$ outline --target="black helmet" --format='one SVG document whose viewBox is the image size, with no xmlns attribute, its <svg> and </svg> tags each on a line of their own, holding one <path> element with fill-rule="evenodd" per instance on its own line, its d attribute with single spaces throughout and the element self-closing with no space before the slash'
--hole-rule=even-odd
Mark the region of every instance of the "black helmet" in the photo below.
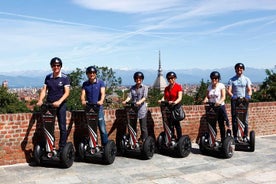
<svg viewBox="0 0 276 184">
<path fill-rule="evenodd" d="M 210 76 L 211 80 L 213 78 L 218 78 L 219 81 L 221 78 L 220 73 L 218 71 L 214 71 L 212 72 L 211 72 Z"/>
<path fill-rule="evenodd" d="M 235 71 L 238 67 L 242 67 L 244 71 L 245 69 L 245 67 L 243 63 L 237 63 L 235 66 Z"/>
<path fill-rule="evenodd" d="M 60 58 L 56 57 L 55 57 L 51 59 L 50 64 L 51 66 L 56 65 L 60 65 L 62 68 L 62 60 Z"/>
<path fill-rule="evenodd" d="M 167 79 L 172 78 L 172 77 L 177 78 L 177 76 L 175 72 L 171 71 L 167 73 L 166 76 Z"/>
<path fill-rule="evenodd" d="M 138 71 L 139 72 L 135 72 L 133 76 L 133 78 L 134 80 L 139 77 L 143 79 L 141 80 L 144 80 L 144 74 L 142 72 Z"/>
<path fill-rule="evenodd" d="M 97 73 L 97 70 L 95 66 L 89 66 L 86 70 L 86 74 L 91 73 Z"/>
</svg>

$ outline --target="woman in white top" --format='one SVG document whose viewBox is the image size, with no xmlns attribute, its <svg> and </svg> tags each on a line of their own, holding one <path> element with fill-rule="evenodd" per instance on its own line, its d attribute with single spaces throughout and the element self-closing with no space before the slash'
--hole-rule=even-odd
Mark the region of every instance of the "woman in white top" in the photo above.
<svg viewBox="0 0 276 184">
<path fill-rule="evenodd" d="M 214 103 L 217 108 L 217 119 L 219 126 L 221 136 L 221 140 L 222 142 L 225 137 L 225 127 L 224 123 L 226 120 L 226 126 L 229 127 L 229 122 L 225 107 L 225 101 L 224 103 L 226 96 L 226 89 L 224 84 L 219 82 L 221 78 L 220 75 L 220 73 L 216 71 L 212 71 L 210 75 L 211 80 L 211 84 L 208 86 L 205 99 L 203 101 L 204 103 L 209 102 Z M 211 125 L 217 134 L 216 126 L 216 122 L 212 122 Z"/>
</svg>

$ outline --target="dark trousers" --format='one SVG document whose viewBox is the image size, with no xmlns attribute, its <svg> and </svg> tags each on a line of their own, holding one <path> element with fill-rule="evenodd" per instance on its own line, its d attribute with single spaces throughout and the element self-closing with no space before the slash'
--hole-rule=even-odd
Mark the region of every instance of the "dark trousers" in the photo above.
<svg viewBox="0 0 276 184">
<path fill-rule="evenodd" d="M 148 137 L 148 133 L 147 122 L 147 116 L 146 116 L 141 119 L 139 119 L 141 131 L 141 134 L 143 141 Z"/>
<path fill-rule="evenodd" d="M 170 119 L 170 129 L 172 133 L 172 137 L 175 137 L 174 127 L 176 129 L 177 139 L 181 139 L 179 138 L 182 137 L 182 129 L 180 123 L 180 121 L 176 121 L 172 119 Z"/>
<path fill-rule="evenodd" d="M 141 132 L 141 137 L 143 140 L 144 141 L 148 136 L 147 120 L 147 116 L 144 117 L 140 119 L 139 120 Z M 132 127 L 137 134 L 137 121 L 134 121 L 131 123 Z"/>
<path fill-rule="evenodd" d="M 216 123 L 217 122 L 218 122 L 219 128 L 220 129 L 221 141 L 223 141 L 225 137 L 226 132 L 225 130 L 225 126 L 224 122 L 228 120 L 228 119 L 225 107 L 226 106 L 222 105 L 216 109 L 217 117 L 217 121 L 213 121 L 209 122 L 216 134 L 217 134 Z"/>
<path fill-rule="evenodd" d="M 59 148 L 63 148 L 66 144 L 67 138 L 66 121 L 66 103 L 63 103 L 58 107 L 57 112 L 57 116 L 58 122 L 60 133 Z"/>
</svg>

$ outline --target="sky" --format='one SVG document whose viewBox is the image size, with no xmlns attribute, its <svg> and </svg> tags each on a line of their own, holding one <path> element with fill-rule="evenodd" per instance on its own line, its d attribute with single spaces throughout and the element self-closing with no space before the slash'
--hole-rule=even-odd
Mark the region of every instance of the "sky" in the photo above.
<svg viewBox="0 0 276 184">
<path fill-rule="evenodd" d="M 276 67 L 276 0 L 199 0 L 195 1 L 181 0 L 63 0 L 0 0 L 0 7 L 0 73 L 36 70 L 50 70 L 49 61 L 54 57 L 60 57 L 63 62 L 63 69 L 72 70 L 78 68 L 83 69 L 91 65 L 104 66 L 115 69 L 158 69 L 159 51 L 161 55 L 162 68 L 167 70 L 180 69 L 191 69 L 195 68 L 206 69 L 232 67 L 238 62 L 242 62 L 247 67 L 270 69 Z"/>
</svg>

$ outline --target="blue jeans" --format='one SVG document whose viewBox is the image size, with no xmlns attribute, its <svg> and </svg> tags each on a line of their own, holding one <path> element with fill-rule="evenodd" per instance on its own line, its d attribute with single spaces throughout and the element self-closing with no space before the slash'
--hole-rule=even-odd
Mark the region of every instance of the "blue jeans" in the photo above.
<svg viewBox="0 0 276 184">
<path fill-rule="evenodd" d="M 106 125 L 104 117 L 104 113 L 102 108 L 100 108 L 98 116 L 99 120 L 98 118 L 98 125 L 101 135 L 101 141 L 103 146 L 107 144 L 108 140 L 108 135 L 106 129 Z"/>
<path fill-rule="evenodd" d="M 66 103 L 63 103 L 58 107 L 57 112 L 58 125 L 59 127 L 60 133 L 59 148 L 63 148 L 66 144 L 67 138 L 66 121 Z"/>
</svg>

